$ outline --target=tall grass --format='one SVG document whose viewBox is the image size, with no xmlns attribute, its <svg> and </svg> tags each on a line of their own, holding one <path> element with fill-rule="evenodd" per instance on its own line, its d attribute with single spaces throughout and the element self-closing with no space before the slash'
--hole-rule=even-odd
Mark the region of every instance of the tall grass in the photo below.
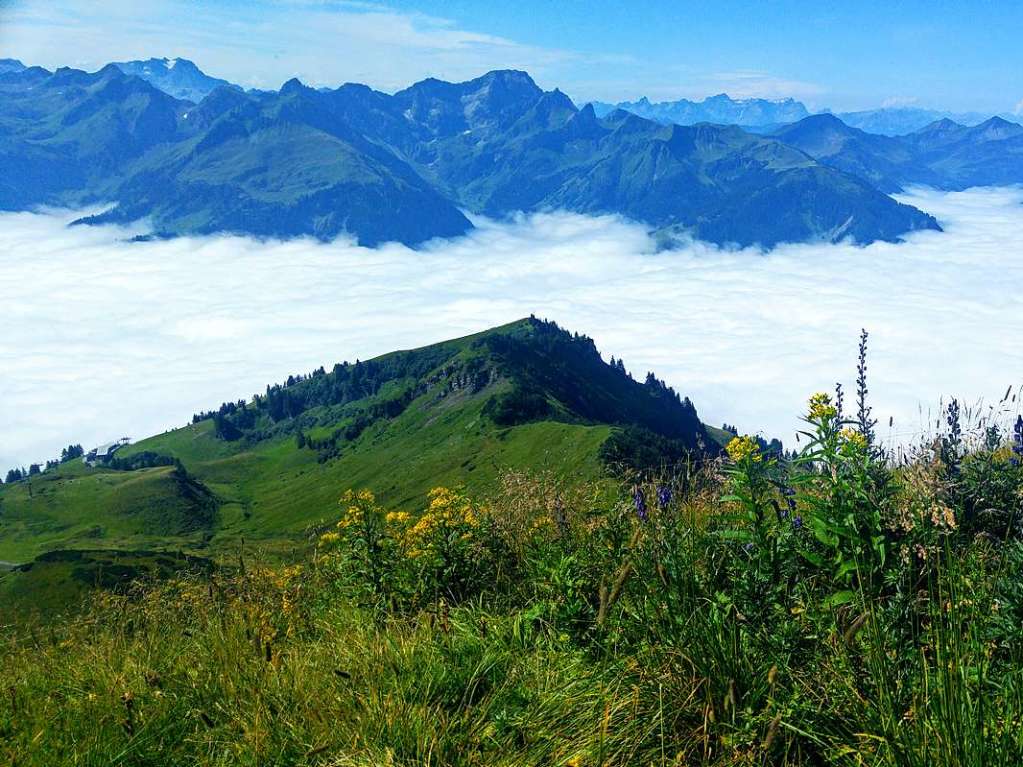
<svg viewBox="0 0 1023 767">
<path fill-rule="evenodd" d="M 420 516 L 388 513 L 366 492 L 346 495 L 336 528 L 317 531 L 316 555 L 286 568 L 254 566 L 252 556 L 209 577 L 139 585 L 129 593 L 100 593 L 85 614 L 10 632 L 0 647 L 0 760 L 19 765 L 636 765 L 1017 765 L 1023 763 L 1023 554 L 1018 525 L 1023 499 L 1023 426 L 971 436 L 950 407 L 945 430 L 896 463 L 875 442 L 868 408 L 847 420 L 829 396 L 811 399 L 800 456 L 773 455 L 754 439 L 737 437 L 725 458 L 658 478 L 635 478 L 610 498 L 605 487 L 561 486 L 548 476 L 506 475 L 502 490 L 486 500 L 438 489 Z"/>
</svg>

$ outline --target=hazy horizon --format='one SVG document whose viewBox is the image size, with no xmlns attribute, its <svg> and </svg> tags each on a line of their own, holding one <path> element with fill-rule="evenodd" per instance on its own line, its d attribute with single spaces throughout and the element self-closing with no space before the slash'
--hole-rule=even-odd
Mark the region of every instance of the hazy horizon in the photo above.
<svg viewBox="0 0 1023 767">
<path fill-rule="evenodd" d="M 653 101 L 698 98 L 724 92 L 737 98 L 796 98 L 813 110 L 854 111 L 888 105 L 919 106 L 956 112 L 1023 113 L 1023 58 L 1016 31 L 1023 26 L 1023 6 L 998 3 L 962 7 L 913 1 L 811 9 L 795 0 L 755 6 L 730 1 L 711 5 L 659 2 L 637 6 L 606 3 L 550 5 L 532 0 L 513 8 L 451 0 L 441 7 L 421 0 L 290 2 L 216 0 L 198 7 L 161 0 L 139 4 L 117 0 L 104 4 L 102 15 L 80 0 L 8 0 L 0 3 L 0 54 L 51 68 L 66 65 L 95 70 L 107 62 L 163 57 L 192 59 L 207 72 L 247 87 L 275 89 L 293 76 L 313 86 L 358 82 L 389 92 L 430 76 L 458 82 L 492 69 L 525 69 L 547 90 L 558 87 L 578 100 L 616 102 L 646 96 Z"/>
</svg>

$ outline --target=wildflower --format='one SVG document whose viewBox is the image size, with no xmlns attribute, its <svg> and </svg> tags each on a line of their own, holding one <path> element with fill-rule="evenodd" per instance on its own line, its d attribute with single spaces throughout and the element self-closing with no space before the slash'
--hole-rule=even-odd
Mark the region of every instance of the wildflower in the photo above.
<svg viewBox="0 0 1023 767">
<path fill-rule="evenodd" d="M 1020 456 L 1023 456 L 1023 415 L 1018 415 L 1013 430 L 1013 441 L 1012 450 L 1015 456 L 1010 460 L 1014 466 L 1018 466 L 1020 462 Z"/>
<path fill-rule="evenodd" d="M 930 516 L 932 524 L 936 527 L 942 527 L 950 530 L 956 528 L 956 520 L 955 515 L 952 509 L 945 505 L 940 503 L 934 503 L 930 509 Z"/>
<path fill-rule="evenodd" d="M 648 517 L 648 512 L 644 493 L 641 488 L 637 486 L 634 490 L 633 495 L 633 501 L 638 518 L 643 522 L 647 521 Z"/>
<path fill-rule="evenodd" d="M 321 545 L 329 545 L 338 542 L 340 538 L 340 534 L 336 532 L 331 531 L 323 534 L 320 536 L 319 541 Z"/>
<path fill-rule="evenodd" d="M 671 488 L 666 485 L 662 485 L 657 488 L 657 497 L 659 506 L 662 511 L 666 509 L 671 502 L 673 496 Z"/>
<path fill-rule="evenodd" d="M 389 524 L 399 526 L 404 526 L 410 521 L 410 513 L 403 511 L 394 511 L 386 513 L 385 520 Z"/>
<path fill-rule="evenodd" d="M 794 529 L 798 530 L 802 529 L 803 525 L 803 519 L 801 515 L 797 515 L 794 519 L 792 524 Z"/>
<path fill-rule="evenodd" d="M 754 544 L 751 542 L 749 542 L 744 545 L 743 549 L 747 554 L 751 554 L 754 550 Z"/>
<path fill-rule="evenodd" d="M 796 494 L 796 490 L 788 486 L 782 487 L 782 494 L 788 507 L 788 511 L 795 511 L 797 504 L 795 498 Z M 787 518 L 789 512 L 785 512 L 782 518 Z"/>
<path fill-rule="evenodd" d="M 869 392 L 867 385 L 867 366 L 866 362 L 868 335 L 866 329 L 861 329 L 861 333 L 858 351 L 857 380 L 857 420 L 860 431 L 865 438 L 868 446 L 873 444 L 875 440 L 874 427 L 877 421 L 871 417 L 872 408 L 867 404 L 867 396 Z"/>
<path fill-rule="evenodd" d="M 868 443 L 865 435 L 858 431 L 849 427 L 841 429 L 840 435 L 851 448 L 858 450 L 866 449 Z"/>
<path fill-rule="evenodd" d="M 726 452 L 733 462 L 739 463 L 749 460 L 756 462 L 760 462 L 762 458 L 758 444 L 751 436 L 745 435 L 741 437 L 735 437 L 730 441 L 726 447 Z"/>
<path fill-rule="evenodd" d="M 824 392 L 818 392 L 811 396 L 809 400 L 809 419 L 815 421 L 831 420 L 837 416 L 837 410 L 833 404 L 830 396 Z"/>
</svg>

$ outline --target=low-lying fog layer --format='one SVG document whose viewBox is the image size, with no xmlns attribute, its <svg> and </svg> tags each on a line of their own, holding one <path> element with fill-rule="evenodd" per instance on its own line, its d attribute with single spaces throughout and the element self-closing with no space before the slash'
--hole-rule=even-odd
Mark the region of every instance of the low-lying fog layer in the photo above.
<svg viewBox="0 0 1023 767">
<path fill-rule="evenodd" d="M 784 246 L 765 255 L 755 251 L 727 252 L 702 243 L 657 253 L 643 227 L 617 218 L 545 213 L 503 223 L 481 221 L 473 234 L 416 252 L 397 245 L 368 250 L 343 242 L 267 242 L 224 236 L 130 243 L 128 229 L 65 226 L 77 213 L 0 214 L 0 294 L 3 298 L 0 350 L 0 468 L 46 459 L 71 441 L 91 445 L 123 436 L 138 438 L 187 422 L 193 412 L 254 393 L 290 374 L 463 335 L 534 313 L 594 338 L 605 357 L 620 356 L 638 379 L 651 369 L 694 401 L 703 419 L 717 426 L 723 421 L 790 441 L 808 393 L 854 379 L 857 337 L 862 326 L 871 331 L 870 390 L 883 435 L 905 440 L 925 428 L 942 395 L 994 401 L 1023 379 L 1023 189 L 984 189 L 958 193 L 914 192 L 903 199 L 937 216 L 947 231 L 915 234 L 904 244 Z"/>
</svg>

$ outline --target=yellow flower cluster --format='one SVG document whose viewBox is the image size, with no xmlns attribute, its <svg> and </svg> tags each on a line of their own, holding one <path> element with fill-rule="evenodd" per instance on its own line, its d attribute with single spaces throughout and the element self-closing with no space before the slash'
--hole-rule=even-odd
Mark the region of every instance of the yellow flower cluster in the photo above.
<svg viewBox="0 0 1023 767">
<path fill-rule="evenodd" d="M 400 527 L 404 527 L 408 525 L 411 519 L 410 513 L 403 511 L 393 511 L 387 513 L 385 517 L 386 524 Z"/>
<path fill-rule="evenodd" d="M 841 430 L 840 435 L 848 445 L 858 450 L 864 450 L 867 446 L 867 439 L 862 433 L 849 427 L 846 427 Z"/>
<path fill-rule="evenodd" d="M 759 463 L 762 459 L 758 443 L 753 438 L 748 435 L 740 437 L 735 437 L 730 441 L 726 447 L 726 452 L 733 462 L 739 463 L 749 460 Z"/>
<path fill-rule="evenodd" d="M 337 528 L 341 530 L 364 523 L 366 511 L 372 508 L 375 503 L 375 496 L 371 491 L 363 489 L 358 491 L 348 490 L 340 500 L 340 504 L 345 507 L 345 514 L 337 524 Z"/>
<path fill-rule="evenodd" d="M 837 410 L 833 404 L 830 396 L 827 393 L 819 392 L 812 395 L 809 400 L 809 418 L 814 421 L 829 420 L 837 416 Z"/>
<path fill-rule="evenodd" d="M 478 517 L 468 498 L 459 492 L 442 487 L 436 487 L 429 492 L 429 504 L 422 516 L 403 532 L 396 531 L 396 538 L 412 558 L 420 556 L 438 532 L 446 532 L 463 528 L 461 538 L 466 541 L 470 536 L 470 531 L 479 525 Z M 389 517 L 393 515 L 405 515 L 400 519 L 401 523 L 407 523 L 409 516 L 402 512 L 393 512 Z"/>
</svg>

